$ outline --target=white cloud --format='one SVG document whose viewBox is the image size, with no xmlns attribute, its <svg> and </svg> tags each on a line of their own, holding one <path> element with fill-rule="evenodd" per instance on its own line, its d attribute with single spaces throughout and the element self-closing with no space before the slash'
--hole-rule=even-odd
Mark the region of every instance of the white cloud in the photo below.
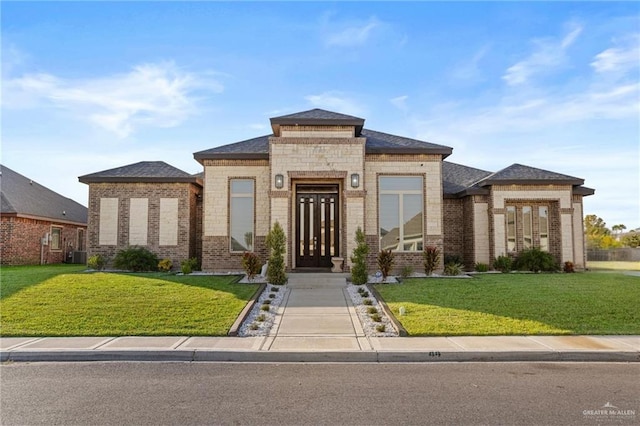
<svg viewBox="0 0 640 426">
<path fill-rule="evenodd" d="M 451 77 L 460 81 L 475 82 L 482 79 L 480 63 L 489 51 L 489 46 L 485 45 L 475 52 L 473 56 L 468 60 L 457 65 L 451 72 Z"/>
<path fill-rule="evenodd" d="M 636 34 L 624 40 L 620 47 L 612 47 L 607 49 L 595 56 L 594 60 L 590 64 L 597 73 L 618 72 L 626 72 L 640 66 L 640 34 Z"/>
<path fill-rule="evenodd" d="M 375 17 L 371 17 L 365 22 L 361 22 L 350 24 L 347 26 L 327 22 L 324 24 L 332 27 L 326 32 L 324 41 L 327 46 L 350 47 L 357 46 L 365 44 L 376 30 L 382 27 L 382 22 Z M 341 28 L 332 28 L 337 26 Z"/>
<path fill-rule="evenodd" d="M 550 72 L 564 64 L 566 57 L 566 51 L 575 41 L 582 31 L 582 26 L 575 24 L 571 24 L 571 30 L 561 39 L 546 38 L 533 40 L 534 48 L 533 52 L 525 59 L 515 64 L 508 68 L 502 78 L 508 85 L 513 86 L 523 84 L 530 80 L 533 75 Z"/>
<path fill-rule="evenodd" d="M 358 116 L 364 116 L 365 110 L 357 102 L 351 99 L 343 93 L 339 91 L 329 91 L 316 95 L 309 95 L 304 98 L 314 107 L 331 110 L 336 112 Z"/>
<path fill-rule="evenodd" d="M 397 108 L 405 112 L 408 108 L 406 104 L 407 98 L 408 100 L 408 95 L 402 95 L 404 96 L 400 96 L 390 99 L 391 104 L 395 106 Z"/>
<path fill-rule="evenodd" d="M 40 105 L 52 105 L 58 108 L 70 111 L 75 115 L 115 134 L 123 139 L 142 127 L 175 127 L 197 112 L 198 93 L 207 92 L 220 93 L 224 89 L 222 84 L 209 76 L 187 72 L 169 63 L 144 64 L 134 67 L 129 73 L 97 78 L 80 80 L 64 79 L 45 73 L 25 75 L 4 81 L 3 108 L 28 108 Z"/>
</svg>

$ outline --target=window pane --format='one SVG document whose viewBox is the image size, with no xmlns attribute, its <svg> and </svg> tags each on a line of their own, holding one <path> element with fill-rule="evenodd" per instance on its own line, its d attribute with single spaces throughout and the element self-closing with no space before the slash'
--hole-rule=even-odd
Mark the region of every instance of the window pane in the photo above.
<svg viewBox="0 0 640 426">
<path fill-rule="evenodd" d="M 539 209 L 539 217 L 540 239 L 540 249 L 544 251 L 549 251 L 548 224 L 548 208 L 545 206 L 540 206 Z"/>
<path fill-rule="evenodd" d="M 231 251 L 253 251 L 253 228 L 254 208 L 253 197 L 231 197 Z"/>
<path fill-rule="evenodd" d="M 53 250 L 57 250 L 61 249 L 61 237 L 60 239 L 61 233 L 61 229 L 59 228 L 52 228 L 51 237 L 51 249 Z"/>
<path fill-rule="evenodd" d="M 533 246 L 532 225 L 532 210 L 530 206 L 525 206 L 522 211 L 523 217 L 523 248 L 528 249 Z"/>
<path fill-rule="evenodd" d="M 507 209 L 507 251 L 511 252 L 516 250 L 516 211 L 514 206 L 508 206 Z"/>
<path fill-rule="evenodd" d="M 407 251 L 417 251 L 422 246 L 423 232 L 422 196 L 421 194 L 411 195 L 413 194 L 402 194 L 403 204 L 403 248 Z"/>
<path fill-rule="evenodd" d="M 254 191 L 253 186 L 254 181 L 252 180 L 235 179 L 231 181 L 231 194 L 250 194 L 252 195 Z"/>
<path fill-rule="evenodd" d="M 393 194 L 381 194 L 379 197 L 379 213 L 380 235 L 380 249 L 390 249 L 397 250 L 400 239 L 400 231 L 399 224 L 400 220 L 399 205 L 399 195 Z"/>
<path fill-rule="evenodd" d="M 418 176 L 413 177 L 380 177 L 380 191 L 408 191 L 413 190 L 418 191 L 422 191 L 422 177 Z"/>
</svg>

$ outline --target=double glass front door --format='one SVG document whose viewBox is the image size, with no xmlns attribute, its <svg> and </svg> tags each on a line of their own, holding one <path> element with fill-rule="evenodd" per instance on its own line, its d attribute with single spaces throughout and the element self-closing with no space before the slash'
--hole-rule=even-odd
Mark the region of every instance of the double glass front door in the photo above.
<svg viewBox="0 0 640 426">
<path fill-rule="evenodd" d="M 296 267 L 331 267 L 331 257 L 339 256 L 339 235 L 338 193 L 297 193 L 296 233 L 297 248 L 296 255 Z"/>
</svg>

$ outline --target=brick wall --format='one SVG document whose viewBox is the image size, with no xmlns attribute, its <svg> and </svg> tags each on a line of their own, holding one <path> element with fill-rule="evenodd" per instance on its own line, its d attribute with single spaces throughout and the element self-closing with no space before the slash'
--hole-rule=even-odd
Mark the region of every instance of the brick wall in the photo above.
<svg viewBox="0 0 640 426">
<path fill-rule="evenodd" d="M 86 230 L 85 226 L 76 225 L 12 216 L 2 216 L 0 224 L 0 260 L 2 265 L 32 265 L 41 263 L 41 240 L 45 234 L 50 233 L 53 226 L 62 228 L 59 250 L 54 250 L 51 244 L 44 246 L 43 261 L 48 264 L 65 262 L 69 252 L 76 250 L 78 246 L 78 229 Z"/>
<path fill-rule="evenodd" d="M 167 258 L 171 259 L 175 268 L 179 268 L 181 261 L 197 255 L 197 239 L 194 233 L 198 224 L 193 222 L 197 215 L 197 199 L 201 192 L 200 187 L 190 183 L 90 183 L 89 188 L 88 256 L 100 254 L 111 260 L 118 251 L 129 246 L 129 214 L 131 198 L 148 198 L 148 228 L 146 248 L 157 254 L 160 259 Z M 117 245 L 99 245 L 100 202 L 101 198 L 118 198 L 118 204 Z M 159 243 L 160 198 L 178 199 L 177 245 L 161 245 Z"/>
<path fill-rule="evenodd" d="M 465 258 L 465 243 L 464 238 L 465 234 L 464 221 L 463 200 L 447 198 L 443 200 L 444 215 L 443 226 L 444 231 L 443 236 L 444 243 L 443 252 L 444 257 L 449 256 L 458 256 L 461 258 Z"/>
</svg>

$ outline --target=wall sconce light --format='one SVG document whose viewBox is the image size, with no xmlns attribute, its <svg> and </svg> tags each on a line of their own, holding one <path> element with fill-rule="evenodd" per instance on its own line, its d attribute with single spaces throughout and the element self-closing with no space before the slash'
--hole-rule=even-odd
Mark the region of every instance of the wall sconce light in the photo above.
<svg viewBox="0 0 640 426">
<path fill-rule="evenodd" d="M 356 188 L 358 188 L 360 184 L 359 181 L 359 174 L 355 173 L 353 174 L 351 174 L 351 187 Z"/>
<path fill-rule="evenodd" d="M 275 187 L 278 189 L 282 189 L 284 185 L 284 177 L 282 174 L 279 174 L 275 175 Z"/>
</svg>

